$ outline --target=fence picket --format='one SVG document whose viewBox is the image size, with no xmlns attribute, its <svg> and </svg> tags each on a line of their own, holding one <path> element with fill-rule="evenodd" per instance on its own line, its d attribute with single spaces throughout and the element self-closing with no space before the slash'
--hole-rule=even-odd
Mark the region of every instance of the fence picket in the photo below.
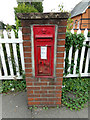
<svg viewBox="0 0 90 120">
<path fill-rule="evenodd" d="M 16 43 L 14 43 L 12 44 L 14 57 L 16 69 L 16 75 L 19 76 L 20 76 L 19 71 L 19 66 L 17 53 Z M 13 29 L 11 32 L 11 37 L 14 41 L 15 38 L 15 35 Z"/>
<path fill-rule="evenodd" d="M 22 43 L 19 43 L 20 49 L 21 63 L 23 64 L 21 64 L 22 66 L 22 70 L 25 71 L 24 60 L 23 47 L 23 40 L 22 42 Z M 20 29 L 18 32 L 19 39 L 21 39 L 22 41 L 22 33 Z"/>
<path fill-rule="evenodd" d="M 69 56 L 68 57 L 69 61 L 69 65 L 70 65 L 68 69 L 68 72 L 70 72 L 71 65 L 72 55 L 72 51 L 73 47 L 71 47 L 69 51 Z"/>
<path fill-rule="evenodd" d="M 6 64 L 4 54 L 2 44 L 0 42 L 0 51 L 1 61 L 4 73 L 5 76 L 8 76 Z"/>
<path fill-rule="evenodd" d="M 63 73 L 65 73 L 65 64 L 66 54 L 66 50 L 64 53 L 64 69 Z"/>
<path fill-rule="evenodd" d="M 22 65 L 21 63 L 22 67 L 22 70 L 25 71 L 24 60 L 23 47 L 22 43 L 18 44 L 20 45 L 20 51 L 21 61 Z"/>
<path fill-rule="evenodd" d="M 15 38 L 15 35 L 13 30 L 11 30 L 11 37 L 14 41 Z"/>
<path fill-rule="evenodd" d="M 73 74 L 76 74 L 76 70 L 77 64 L 78 54 L 79 50 L 77 49 L 75 53 L 74 60 L 74 65 Z M 77 34 L 80 34 L 81 32 L 80 28 L 77 32 Z"/>
<path fill-rule="evenodd" d="M 85 46 L 83 46 L 81 52 L 80 64 L 79 69 L 81 74 L 82 72 L 84 59 L 85 50 Z M 89 30 L 85 29 L 84 34 L 85 38 L 86 38 L 83 43 L 83 45 L 85 45 L 87 40 L 87 35 L 88 31 Z"/>
<path fill-rule="evenodd" d="M 16 75 L 19 76 L 20 76 L 19 71 L 19 67 L 17 54 L 16 44 L 14 43 L 12 45 L 13 47 L 13 51 L 15 63 L 16 69 Z"/>
<path fill-rule="evenodd" d="M 18 32 L 18 35 L 19 39 L 23 40 L 22 39 L 22 33 L 20 29 Z"/>
<path fill-rule="evenodd" d="M 7 56 L 9 67 L 11 76 L 12 75 L 13 76 L 14 75 L 13 70 L 12 61 L 11 57 L 9 44 L 7 44 L 9 43 L 5 44 L 6 48 Z"/>
<path fill-rule="evenodd" d="M 88 48 L 87 57 L 86 58 L 85 69 L 84 73 L 88 73 L 88 69 L 90 56 L 90 48 Z M 89 42 L 89 47 L 90 45 L 90 40 Z"/>
<path fill-rule="evenodd" d="M 2 76 L 1 67 L 1 54 L 0 55 L 0 76 Z M 0 42 L 1 40 L 1 35 L 0 37 Z M 0 47 L 0 52 L 1 52 L 1 48 Z"/>
<path fill-rule="evenodd" d="M 0 76 L 2 76 L 1 67 L 1 55 L 0 58 Z M 1 50 L 0 49 L 0 51 L 1 51 Z"/>
<path fill-rule="evenodd" d="M 77 62 L 78 56 L 78 48 L 75 53 L 74 60 L 74 65 L 73 74 L 77 74 L 76 73 Z"/>
<path fill-rule="evenodd" d="M 3 31 L 4 39 L 8 40 L 6 39 L 8 39 L 8 35 L 6 31 L 6 30 Z"/>
</svg>

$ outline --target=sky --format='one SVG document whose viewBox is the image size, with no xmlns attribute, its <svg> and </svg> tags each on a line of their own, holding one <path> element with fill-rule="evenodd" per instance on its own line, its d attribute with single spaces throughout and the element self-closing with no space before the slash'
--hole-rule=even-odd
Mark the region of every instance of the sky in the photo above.
<svg viewBox="0 0 90 120">
<path fill-rule="evenodd" d="M 16 0 L 0 0 L 0 21 L 4 22 L 6 24 L 14 25 L 15 24 L 15 20 L 14 9 L 12 8 L 17 7 L 17 3 Z M 83 0 L 45 0 L 43 1 L 44 13 L 47 12 L 51 12 L 52 9 L 52 12 L 58 12 L 58 6 L 59 4 L 63 4 L 65 12 L 66 11 L 71 11 L 75 6 L 77 4 Z"/>
</svg>

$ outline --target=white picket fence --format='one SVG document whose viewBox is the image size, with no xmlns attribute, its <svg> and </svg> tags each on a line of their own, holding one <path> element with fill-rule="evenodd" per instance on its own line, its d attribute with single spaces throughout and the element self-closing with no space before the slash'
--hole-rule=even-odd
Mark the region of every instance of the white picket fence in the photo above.
<svg viewBox="0 0 90 120">
<path fill-rule="evenodd" d="M 72 45 L 69 51 L 68 57 L 70 66 L 68 69 L 69 74 L 65 77 L 78 77 L 80 75 L 82 77 L 89 77 L 90 75 L 89 71 L 90 65 L 90 48 L 86 48 L 85 44 L 86 46 L 86 42 L 90 47 L 90 37 L 87 37 L 88 31 L 86 28 L 84 32 L 85 39 L 83 43 L 84 46 L 83 46 L 81 50 L 79 50 L 77 49 L 75 53 L 75 55 L 76 56 L 72 56 L 73 52 L 73 47 Z M 79 74 L 77 74 L 76 70 L 77 66 L 77 62 L 79 55 L 80 54 L 81 54 L 79 64 L 78 68 L 79 66 Z M 70 74 L 71 68 L 71 63 L 73 58 L 74 57 L 74 61 L 73 72 L 74 73 Z M 79 30 L 78 29 L 77 34 L 80 34 L 81 32 L 81 30 Z M 72 31 L 70 32 L 74 34 L 74 30 L 70 30 Z M 65 53 L 65 58 L 66 56 L 66 51 Z M 64 65 L 65 67 L 65 62 Z"/>
<path fill-rule="evenodd" d="M 4 38 L 1 38 L 0 36 L 0 80 L 18 79 L 22 79 L 22 75 L 21 71 L 24 71 L 25 70 L 24 61 L 23 46 L 22 33 L 19 29 L 18 36 L 18 38 L 15 38 L 15 35 L 13 31 L 12 30 L 10 34 L 11 38 L 8 38 L 8 35 L 6 31 L 4 29 L 3 36 L 4 34 Z M 90 76 L 90 73 L 88 71 L 90 63 L 89 64 L 90 58 L 90 49 L 89 47 L 86 53 L 86 48 L 87 47 L 83 46 L 81 52 L 80 62 L 79 67 L 79 71 L 82 77 L 86 77 Z M 76 73 L 77 62 L 79 51 L 78 49 L 75 53 L 74 60 L 74 65 L 75 63 L 74 67 L 73 72 L 72 74 L 69 74 L 65 77 L 76 77 L 80 76 Z M 71 64 L 72 58 L 73 47 L 71 47 L 69 51 L 69 55 L 68 56 L 69 60 L 69 64 Z M 84 33 L 86 39 L 85 40 L 83 44 L 86 44 L 86 42 L 89 42 L 89 46 L 90 44 L 90 38 L 88 37 L 87 36 L 88 30 L 85 30 Z M 69 73 L 71 69 L 71 65 L 68 69 L 68 71 Z M 81 33 L 81 32 L 79 29 L 77 33 Z M 12 57 L 15 60 L 13 61 L 12 62 Z M 85 60 L 86 58 L 85 63 L 82 62 L 84 62 L 84 58 Z M 71 32 L 74 33 L 73 29 Z M 83 67 L 83 66 L 84 63 L 85 65 L 84 66 L 86 67 Z M 17 49 L 18 46 L 18 51 Z M 19 52 L 19 56 L 18 54 Z M 65 63 L 64 64 L 65 66 Z"/>
<path fill-rule="evenodd" d="M 11 36 L 11 38 L 8 38 L 8 36 L 7 32 L 4 30 L 3 34 L 4 38 L 1 38 L 0 36 L 0 62 L 1 60 L 0 65 L 0 80 L 2 80 L 7 79 L 5 80 L 12 79 L 22 79 L 22 74 L 21 76 L 19 65 L 19 60 L 20 58 L 21 60 L 21 67 L 23 71 L 25 69 L 24 65 L 24 61 L 23 48 L 22 32 L 19 30 L 18 34 L 18 38 L 15 38 L 15 35 L 12 29 L 11 33 L 8 35 Z M 19 59 L 17 54 L 18 54 L 17 48 L 17 45 L 20 47 L 18 48 L 20 52 L 19 55 L 20 53 L 20 57 Z M 12 56 L 13 55 L 14 60 L 12 63 Z"/>
</svg>

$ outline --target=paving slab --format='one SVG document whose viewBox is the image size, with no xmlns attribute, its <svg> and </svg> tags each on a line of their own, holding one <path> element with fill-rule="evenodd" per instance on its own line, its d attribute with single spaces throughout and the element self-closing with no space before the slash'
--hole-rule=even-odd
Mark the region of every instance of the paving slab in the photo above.
<svg viewBox="0 0 90 120">
<path fill-rule="evenodd" d="M 0 120 L 1 120 L 2 116 L 2 94 L 0 94 Z"/>
<path fill-rule="evenodd" d="M 64 108 L 66 107 L 54 108 L 50 108 L 47 110 L 41 109 L 43 108 L 31 109 L 33 110 L 28 109 L 27 102 L 27 93 L 25 92 L 17 92 L 19 93 L 15 93 L 7 95 L 2 95 L 2 117 L 5 118 L 88 118 L 88 108 L 84 108 L 83 110 L 77 111 L 73 110 L 72 112 L 71 110 Z"/>
<path fill-rule="evenodd" d="M 74 110 L 72 111 L 68 109 L 67 110 L 64 106 L 63 108 L 57 108 L 59 109 L 55 108 L 51 108 L 47 110 L 44 110 L 40 108 L 37 109 L 33 109 L 33 118 L 88 118 L 88 108 L 83 109 L 85 110 L 78 111 L 78 112 Z"/>
<path fill-rule="evenodd" d="M 88 114 L 89 116 L 89 109 L 87 108 L 85 108 L 79 111 L 77 111 L 78 117 L 81 118 L 89 118 Z"/>
<path fill-rule="evenodd" d="M 31 118 L 31 112 L 27 107 L 27 98 L 26 94 L 27 96 L 26 92 L 18 92 L 20 93 L 16 93 L 7 95 L 3 95 L 2 98 L 2 117 L 5 118 Z"/>
</svg>

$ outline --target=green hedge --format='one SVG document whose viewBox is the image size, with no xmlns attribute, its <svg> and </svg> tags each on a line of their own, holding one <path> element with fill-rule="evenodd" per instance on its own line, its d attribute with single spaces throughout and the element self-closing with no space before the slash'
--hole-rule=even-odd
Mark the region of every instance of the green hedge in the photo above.
<svg viewBox="0 0 90 120">
<path fill-rule="evenodd" d="M 24 90 L 26 87 L 26 81 L 24 80 L 6 80 L 2 81 L 2 86 L 0 90 L 0 92 L 5 93 L 12 92 L 16 92 Z"/>
</svg>

